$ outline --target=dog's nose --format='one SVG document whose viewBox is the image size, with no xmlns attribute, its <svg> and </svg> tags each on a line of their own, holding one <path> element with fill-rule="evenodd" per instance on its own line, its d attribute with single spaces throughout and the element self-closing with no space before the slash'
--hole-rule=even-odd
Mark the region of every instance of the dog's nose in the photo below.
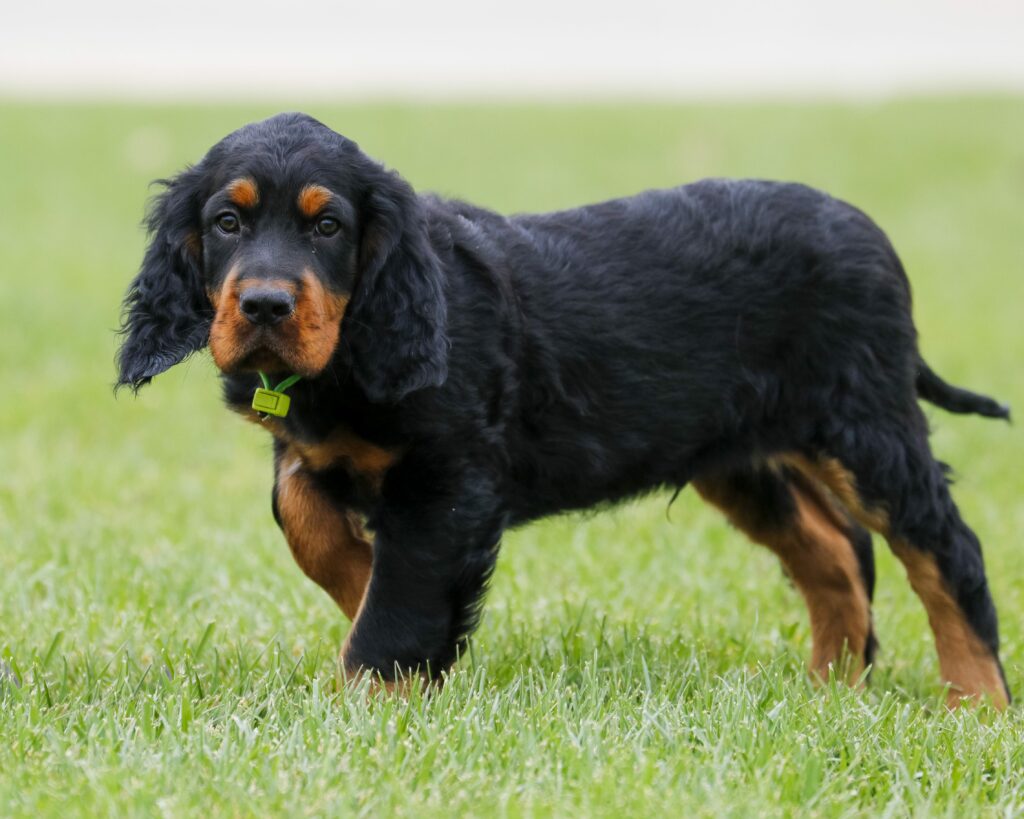
<svg viewBox="0 0 1024 819">
<path fill-rule="evenodd" d="M 242 313 L 252 323 L 261 326 L 271 326 L 276 324 L 291 315 L 295 307 L 295 297 L 283 289 L 254 287 L 247 290 L 241 295 L 239 306 Z"/>
</svg>

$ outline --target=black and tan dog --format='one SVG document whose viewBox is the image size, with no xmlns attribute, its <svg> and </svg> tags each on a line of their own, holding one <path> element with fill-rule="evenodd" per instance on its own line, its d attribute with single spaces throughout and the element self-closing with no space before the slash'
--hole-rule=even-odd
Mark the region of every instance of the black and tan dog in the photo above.
<svg viewBox="0 0 1024 819">
<path fill-rule="evenodd" d="M 436 679 L 453 661 L 476 623 L 503 530 L 543 516 L 690 483 L 747 535 L 775 552 L 807 602 L 813 634 L 812 670 L 822 676 L 839 663 L 855 678 L 873 659 L 871 529 L 886 536 L 928 612 L 951 701 L 988 696 L 1000 707 L 1010 701 L 998 655 L 997 622 L 978 543 L 950 496 L 945 467 L 933 458 L 918 397 L 953 411 L 1006 418 L 1008 410 L 989 399 L 944 383 L 918 353 L 907 277 L 885 234 L 856 208 L 798 184 L 711 180 L 552 214 L 506 217 L 456 201 L 421 196 L 343 137 L 307 116 L 287 114 L 244 127 L 217 144 L 199 163 L 167 182 L 148 219 L 153 238 L 128 295 L 118 383 L 135 388 L 209 344 L 230 407 L 264 425 L 275 440 L 274 512 L 298 563 L 355 622 L 341 654 L 347 672 L 370 670 L 388 682 L 413 670 Z M 287 416 L 262 418 L 251 408 L 259 371 L 273 382 L 298 374 Z"/>
</svg>

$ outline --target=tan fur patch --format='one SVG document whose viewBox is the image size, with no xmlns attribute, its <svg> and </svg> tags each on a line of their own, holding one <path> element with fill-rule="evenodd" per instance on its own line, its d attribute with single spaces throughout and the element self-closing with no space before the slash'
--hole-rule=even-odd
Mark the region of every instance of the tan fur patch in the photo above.
<svg viewBox="0 0 1024 819">
<path fill-rule="evenodd" d="M 951 685 L 946 702 L 950 708 L 957 707 L 965 699 L 976 700 L 988 696 L 996 707 L 1002 709 L 1008 705 L 1008 697 L 999 670 L 997 662 L 992 653 L 975 634 L 954 597 L 949 591 L 934 557 L 928 553 L 905 544 L 893 541 L 892 548 L 905 567 L 911 585 L 924 604 L 935 639 L 942 678 Z"/>
<path fill-rule="evenodd" d="M 238 268 L 231 268 L 219 291 L 208 293 L 215 312 L 210 332 L 209 345 L 214 361 L 221 370 L 226 370 L 235 365 L 245 353 L 243 341 L 245 335 L 249 330 L 248 323 L 239 309 L 239 291 L 236 283 L 239 275 Z"/>
<path fill-rule="evenodd" d="M 836 498 L 862 526 L 887 536 L 889 531 L 888 515 L 885 510 L 866 505 L 857 490 L 854 475 L 835 459 L 812 460 L 801 454 L 791 453 L 779 457 L 777 460 L 796 469 L 813 481 L 819 482 L 828 488 Z"/>
<path fill-rule="evenodd" d="M 254 208 L 259 202 L 259 191 L 255 180 L 250 177 L 244 177 L 233 180 L 229 183 L 226 188 L 229 199 L 231 202 L 241 208 L 250 209 Z"/>
<path fill-rule="evenodd" d="M 311 184 L 303 187 L 299 193 L 297 202 L 300 212 L 306 217 L 311 219 L 317 215 L 328 203 L 332 197 L 332 193 L 326 188 L 320 185 L 315 184 Z"/>
<path fill-rule="evenodd" d="M 870 625 L 870 605 L 853 548 L 845 534 L 834 525 L 820 507 L 801 492 L 795 492 L 798 511 L 798 522 L 796 531 L 776 542 L 775 548 L 805 600 L 809 610 L 813 643 L 811 668 L 821 679 L 827 679 L 830 666 L 839 674 L 845 651 L 849 651 L 847 677 L 851 683 L 861 674 Z"/>
<path fill-rule="evenodd" d="M 344 466 L 354 473 L 364 478 L 373 486 L 379 486 L 388 469 L 396 462 L 397 456 L 395 452 L 381 448 L 362 439 L 345 429 L 338 429 L 323 441 L 313 444 L 292 441 L 292 447 L 307 468 L 313 471 L 322 471 L 335 466 Z"/>
<path fill-rule="evenodd" d="M 306 270 L 302 276 L 303 285 L 298 294 L 293 320 L 284 329 L 288 332 L 294 325 L 294 357 L 297 370 L 312 373 L 321 371 L 329 362 L 335 351 L 340 333 L 341 320 L 348 303 L 348 297 L 329 293 L 320 280 L 312 271 Z M 282 340 L 286 348 L 293 339 L 289 336 Z"/>
<path fill-rule="evenodd" d="M 317 489 L 309 475 L 303 471 L 301 459 L 289 451 L 280 460 L 277 485 L 277 505 L 286 539 L 297 563 L 306 574 L 327 591 L 350 620 L 356 620 L 372 568 L 372 546 L 357 519 L 340 511 Z"/>
<path fill-rule="evenodd" d="M 720 508 L 731 522 L 756 542 L 767 547 L 777 555 L 806 602 L 812 631 L 811 672 L 819 679 L 827 681 L 830 669 L 853 684 L 864 670 L 863 659 L 870 628 L 870 604 L 852 545 L 840 527 L 841 518 L 825 497 L 812 485 L 791 486 L 796 508 L 796 521 L 790 527 L 776 528 L 757 523 L 746 510 L 744 498 L 735 497 L 715 482 L 695 481 L 694 486 L 707 501 Z"/>
<path fill-rule="evenodd" d="M 340 428 L 323 440 L 315 443 L 303 442 L 294 438 L 281 420 L 273 417 L 262 418 L 249 407 L 233 407 L 243 418 L 267 430 L 276 438 L 287 445 L 291 457 L 299 460 L 303 469 L 314 473 L 336 467 L 344 468 L 367 483 L 372 489 L 379 490 L 387 471 L 399 460 L 399 451 L 381 448 L 359 437 L 350 431 Z"/>
</svg>

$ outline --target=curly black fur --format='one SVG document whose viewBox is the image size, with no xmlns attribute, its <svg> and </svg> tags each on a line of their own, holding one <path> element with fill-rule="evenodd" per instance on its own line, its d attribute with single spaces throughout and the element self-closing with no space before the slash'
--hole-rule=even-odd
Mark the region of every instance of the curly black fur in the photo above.
<svg viewBox="0 0 1024 819">
<path fill-rule="evenodd" d="M 190 169 L 173 180 L 160 180 L 166 190 L 154 200 L 146 220 L 151 239 L 140 273 L 133 282 L 125 298 L 122 332 L 126 337 L 119 353 L 119 386 L 129 386 L 136 392 L 152 378 L 205 346 L 213 313 L 204 291 L 198 237 L 194 231 L 199 211 L 199 172 Z"/>
<path fill-rule="evenodd" d="M 207 292 L 222 266 L 211 257 L 205 200 L 242 170 L 269 186 L 311 178 L 339 193 L 355 215 L 346 246 L 316 269 L 333 291 L 351 294 L 333 361 L 325 371 L 292 389 L 292 412 L 282 424 L 290 439 L 316 442 L 340 428 L 400 455 L 376 489 L 342 465 L 315 472 L 319 488 L 340 508 L 360 511 L 375 534 L 373 577 L 345 659 L 391 677 L 396 668 L 446 668 L 473 627 L 504 529 L 560 511 L 590 507 L 666 487 L 674 490 L 705 474 L 740 474 L 783 453 L 836 459 L 852 472 L 864 504 L 887 511 L 892 535 L 933 553 L 978 637 L 995 652 L 999 639 L 976 538 L 959 518 L 940 465 L 931 457 L 919 396 L 954 411 L 1005 417 L 1006 410 L 985 397 L 950 387 L 931 372 L 918 352 L 908 280 L 888 238 L 862 211 L 802 184 L 714 179 L 554 213 L 507 217 L 461 202 L 421 195 L 360 152 L 355 144 L 306 116 L 289 114 L 245 127 L 214 147 L 204 160 L 169 183 L 149 219 L 155 235 L 128 298 L 119 382 L 136 388 L 203 345 L 212 320 Z M 226 401 L 240 409 L 248 406 L 257 377 L 242 371 L 224 376 Z M 859 529 L 853 543 L 873 586 L 869 538 Z M 293 237 L 282 253 L 305 253 Z"/>
</svg>

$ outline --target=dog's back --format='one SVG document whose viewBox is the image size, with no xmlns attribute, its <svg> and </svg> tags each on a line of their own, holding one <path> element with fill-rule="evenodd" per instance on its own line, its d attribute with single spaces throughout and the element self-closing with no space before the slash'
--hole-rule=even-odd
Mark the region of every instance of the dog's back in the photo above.
<svg viewBox="0 0 1024 819">
<path fill-rule="evenodd" d="M 552 512 L 555 505 L 586 506 L 664 484 L 678 487 L 709 462 L 805 445 L 811 415 L 825 415 L 838 396 L 875 401 L 887 393 L 911 390 L 916 349 L 907 282 L 898 260 L 883 232 L 857 209 L 802 185 L 756 181 L 709 180 L 572 210 L 484 224 L 515 287 L 522 317 L 518 415 L 508 430 L 515 471 L 523 484 L 523 517 Z"/>
</svg>

